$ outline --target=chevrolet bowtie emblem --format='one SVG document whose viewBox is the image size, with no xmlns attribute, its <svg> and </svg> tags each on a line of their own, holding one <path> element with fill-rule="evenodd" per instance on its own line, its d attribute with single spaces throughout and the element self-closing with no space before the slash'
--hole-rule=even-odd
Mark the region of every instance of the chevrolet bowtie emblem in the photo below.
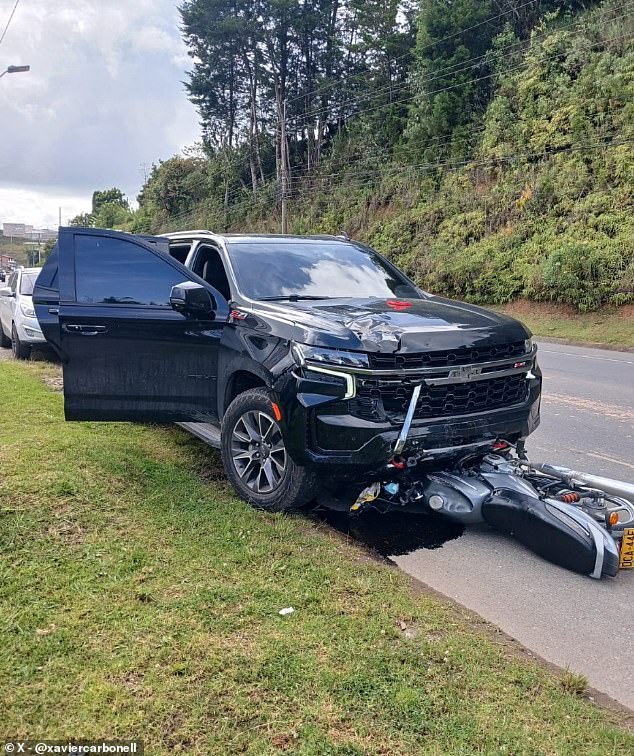
<svg viewBox="0 0 634 756">
<path fill-rule="evenodd" d="M 459 379 L 464 381 L 468 381 L 476 377 L 481 375 L 482 371 L 481 367 L 464 366 L 450 370 L 449 377 Z"/>
</svg>

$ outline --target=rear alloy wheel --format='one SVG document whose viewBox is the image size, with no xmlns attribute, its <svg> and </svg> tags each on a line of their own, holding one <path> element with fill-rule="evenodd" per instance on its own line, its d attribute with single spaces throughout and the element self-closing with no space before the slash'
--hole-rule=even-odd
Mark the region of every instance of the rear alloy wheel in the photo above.
<svg viewBox="0 0 634 756">
<path fill-rule="evenodd" d="M 31 348 L 28 344 L 24 344 L 20 341 L 14 324 L 12 327 L 12 335 L 11 339 L 12 351 L 15 358 L 21 360 L 25 360 L 29 358 L 31 353 Z"/>
<path fill-rule="evenodd" d="M 222 422 L 222 457 L 227 476 L 240 496 L 255 506 L 272 511 L 284 511 L 300 507 L 312 498 L 315 492 L 315 476 L 307 468 L 296 465 L 287 452 L 280 425 L 275 418 L 270 394 L 265 388 L 250 389 L 236 397 L 229 407 Z"/>
</svg>

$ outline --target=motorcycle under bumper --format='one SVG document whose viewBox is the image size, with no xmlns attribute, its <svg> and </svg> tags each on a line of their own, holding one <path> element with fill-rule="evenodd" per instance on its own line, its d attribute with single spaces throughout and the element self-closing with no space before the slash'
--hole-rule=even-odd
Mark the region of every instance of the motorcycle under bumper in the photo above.
<svg viewBox="0 0 634 756">
<path fill-rule="evenodd" d="M 305 406 L 294 397 L 287 394 L 284 408 L 286 448 L 298 464 L 350 466 L 366 470 L 383 468 L 392 456 L 402 425 L 361 419 L 345 411 L 348 405 L 344 402 L 325 403 L 316 407 Z M 469 450 L 489 445 L 499 437 L 512 442 L 528 437 L 538 426 L 540 421 L 541 374 L 530 379 L 526 401 L 520 404 L 490 411 L 448 417 L 417 420 L 412 423 L 403 455 L 424 453 L 431 460 L 443 460 L 464 456 Z"/>
</svg>

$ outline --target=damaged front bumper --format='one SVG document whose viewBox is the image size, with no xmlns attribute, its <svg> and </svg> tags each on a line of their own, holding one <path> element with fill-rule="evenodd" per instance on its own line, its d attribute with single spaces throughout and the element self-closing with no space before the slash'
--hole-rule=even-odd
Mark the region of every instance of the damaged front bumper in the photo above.
<svg viewBox="0 0 634 756">
<path fill-rule="evenodd" d="M 510 374 L 522 390 L 512 393 L 510 401 L 503 403 L 507 396 L 501 388 L 499 396 L 504 406 L 468 412 L 466 402 L 452 416 L 446 416 L 447 401 L 443 407 L 444 415 L 419 417 L 414 412 L 402 452 L 404 456 L 415 455 L 432 463 L 462 456 L 470 450 L 485 447 L 499 437 L 515 442 L 528 437 L 540 424 L 541 374 L 533 353 L 505 363 L 500 361 L 486 373 L 487 365 L 476 366 L 479 372 L 470 376 L 468 370 L 474 366 L 464 366 L 458 370 L 436 370 L 397 375 L 380 375 L 381 371 L 344 371 L 321 366 L 304 365 L 287 373 L 275 387 L 282 409 L 285 440 L 288 452 L 298 464 L 352 467 L 367 471 L 383 468 L 394 452 L 416 386 L 424 386 L 428 395 L 437 396 L 453 386 L 462 401 L 471 389 L 476 396 L 490 382 L 499 381 Z M 401 413 L 392 410 L 396 396 L 405 408 Z M 385 400 L 379 394 L 384 383 L 388 387 Z M 380 386 L 367 391 L 368 396 L 363 395 L 366 384 Z M 434 407 L 430 406 L 425 413 L 433 415 Z"/>
</svg>

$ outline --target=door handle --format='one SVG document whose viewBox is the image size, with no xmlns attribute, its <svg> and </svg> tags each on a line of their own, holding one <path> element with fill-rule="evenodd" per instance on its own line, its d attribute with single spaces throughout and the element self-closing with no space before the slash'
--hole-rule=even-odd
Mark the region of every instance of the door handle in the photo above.
<svg viewBox="0 0 634 756">
<path fill-rule="evenodd" d="M 83 336 L 95 336 L 99 334 L 107 332 L 107 327 L 100 325 L 65 324 L 61 328 L 68 333 L 76 333 Z"/>
</svg>

